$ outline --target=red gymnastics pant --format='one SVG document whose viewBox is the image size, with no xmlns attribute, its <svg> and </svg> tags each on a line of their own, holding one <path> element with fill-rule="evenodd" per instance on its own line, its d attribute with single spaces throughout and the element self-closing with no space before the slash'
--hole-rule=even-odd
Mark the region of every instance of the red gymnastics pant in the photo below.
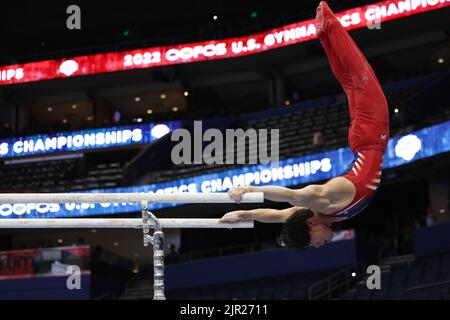
<svg viewBox="0 0 450 320">
<path fill-rule="evenodd" d="M 318 36 L 327 55 L 333 72 L 343 88 L 348 99 L 350 116 L 350 124 L 348 136 L 349 145 L 354 153 L 363 150 L 378 150 L 384 153 L 389 137 L 389 115 L 387 103 L 384 94 L 373 70 L 359 49 L 325 2 L 321 1 L 317 11 L 316 23 Z"/>
</svg>

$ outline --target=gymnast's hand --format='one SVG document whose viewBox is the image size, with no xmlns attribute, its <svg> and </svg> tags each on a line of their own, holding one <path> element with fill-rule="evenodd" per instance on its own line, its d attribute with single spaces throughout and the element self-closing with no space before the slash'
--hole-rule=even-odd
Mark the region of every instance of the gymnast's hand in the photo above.
<svg viewBox="0 0 450 320">
<path fill-rule="evenodd" d="M 238 187 L 230 189 L 228 193 L 230 198 L 235 202 L 239 204 L 242 200 L 242 195 L 247 192 L 249 192 L 248 187 L 244 186 L 240 187 Z"/>
<path fill-rule="evenodd" d="M 239 211 L 233 211 L 226 214 L 219 220 L 219 222 L 224 223 L 230 223 L 242 221 L 248 221 L 252 220 L 252 216 L 250 212 L 242 210 L 237 210 Z"/>
</svg>

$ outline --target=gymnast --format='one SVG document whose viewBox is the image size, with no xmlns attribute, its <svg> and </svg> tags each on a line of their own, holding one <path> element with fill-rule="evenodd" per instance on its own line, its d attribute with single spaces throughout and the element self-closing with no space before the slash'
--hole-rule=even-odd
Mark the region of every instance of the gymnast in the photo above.
<svg viewBox="0 0 450 320">
<path fill-rule="evenodd" d="M 348 137 L 349 145 L 355 156 L 350 169 L 341 176 L 335 177 L 321 185 L 310 185 L 300 189 L 292 189 L 275 186 L 265 186 L 261 187 L 245 186 L 234 188 L 229 191 L 229 196 L 237 203 L 241 202 L 243 192 L 264 192 L 264 199 L 288 203 L 293 206 L 284 210 L 262 209 L 233 211 L 224 215 L 220 221 L 229 223 L 238 221 L 253 220 L 266 223 L 284 223 L 281 239 L 287 248 L 303 249 L 311 246 L 318 247 L 330 242 L 333 236 L 332 224 L 353 217 L 365 209 L 374 197 L 380 182 L 383 158 L 389 138 L 389 119 L 387 102 L 380 85 L 372 69 L 359 49 L 325 2 L 321 1 L 316 12 L 316 32 L 328 58 L 333 72 L 343 89 L 348 99 L 350 118 Z"/>
</svg>

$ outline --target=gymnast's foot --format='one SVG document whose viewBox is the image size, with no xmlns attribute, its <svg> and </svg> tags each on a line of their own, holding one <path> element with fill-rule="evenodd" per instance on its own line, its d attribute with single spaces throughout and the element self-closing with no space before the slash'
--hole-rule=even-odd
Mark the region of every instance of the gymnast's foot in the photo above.
<svg viewBox="0 0 450 320">
<path fill-rule="evenodd" d="M 333 20 L 334 19 L 336 19 L 333 13 L 325 1 L 321 1 L 316 11 L 316 33 L 319 38 L 323 36 L 324 36 L 328 29 L 330 24 Z"/>
</svg>

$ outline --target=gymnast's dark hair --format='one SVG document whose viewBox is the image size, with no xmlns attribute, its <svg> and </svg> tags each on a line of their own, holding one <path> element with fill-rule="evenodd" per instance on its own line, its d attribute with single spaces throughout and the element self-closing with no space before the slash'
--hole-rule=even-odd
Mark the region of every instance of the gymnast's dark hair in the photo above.
<svg viewBox="0 0 450 320">
<path fill-rule="evenodd" d="M 312 209 L 303 208 L 298 210 L 289 217 L 286 221 L 283 228 L 280 239 L 281 244 L 288 249 L 305 249 L 309 247 L 311 238 L 309 233 L 310 229 L 306 222 L 310 218 L 314 216 Z"/>
</svg>

